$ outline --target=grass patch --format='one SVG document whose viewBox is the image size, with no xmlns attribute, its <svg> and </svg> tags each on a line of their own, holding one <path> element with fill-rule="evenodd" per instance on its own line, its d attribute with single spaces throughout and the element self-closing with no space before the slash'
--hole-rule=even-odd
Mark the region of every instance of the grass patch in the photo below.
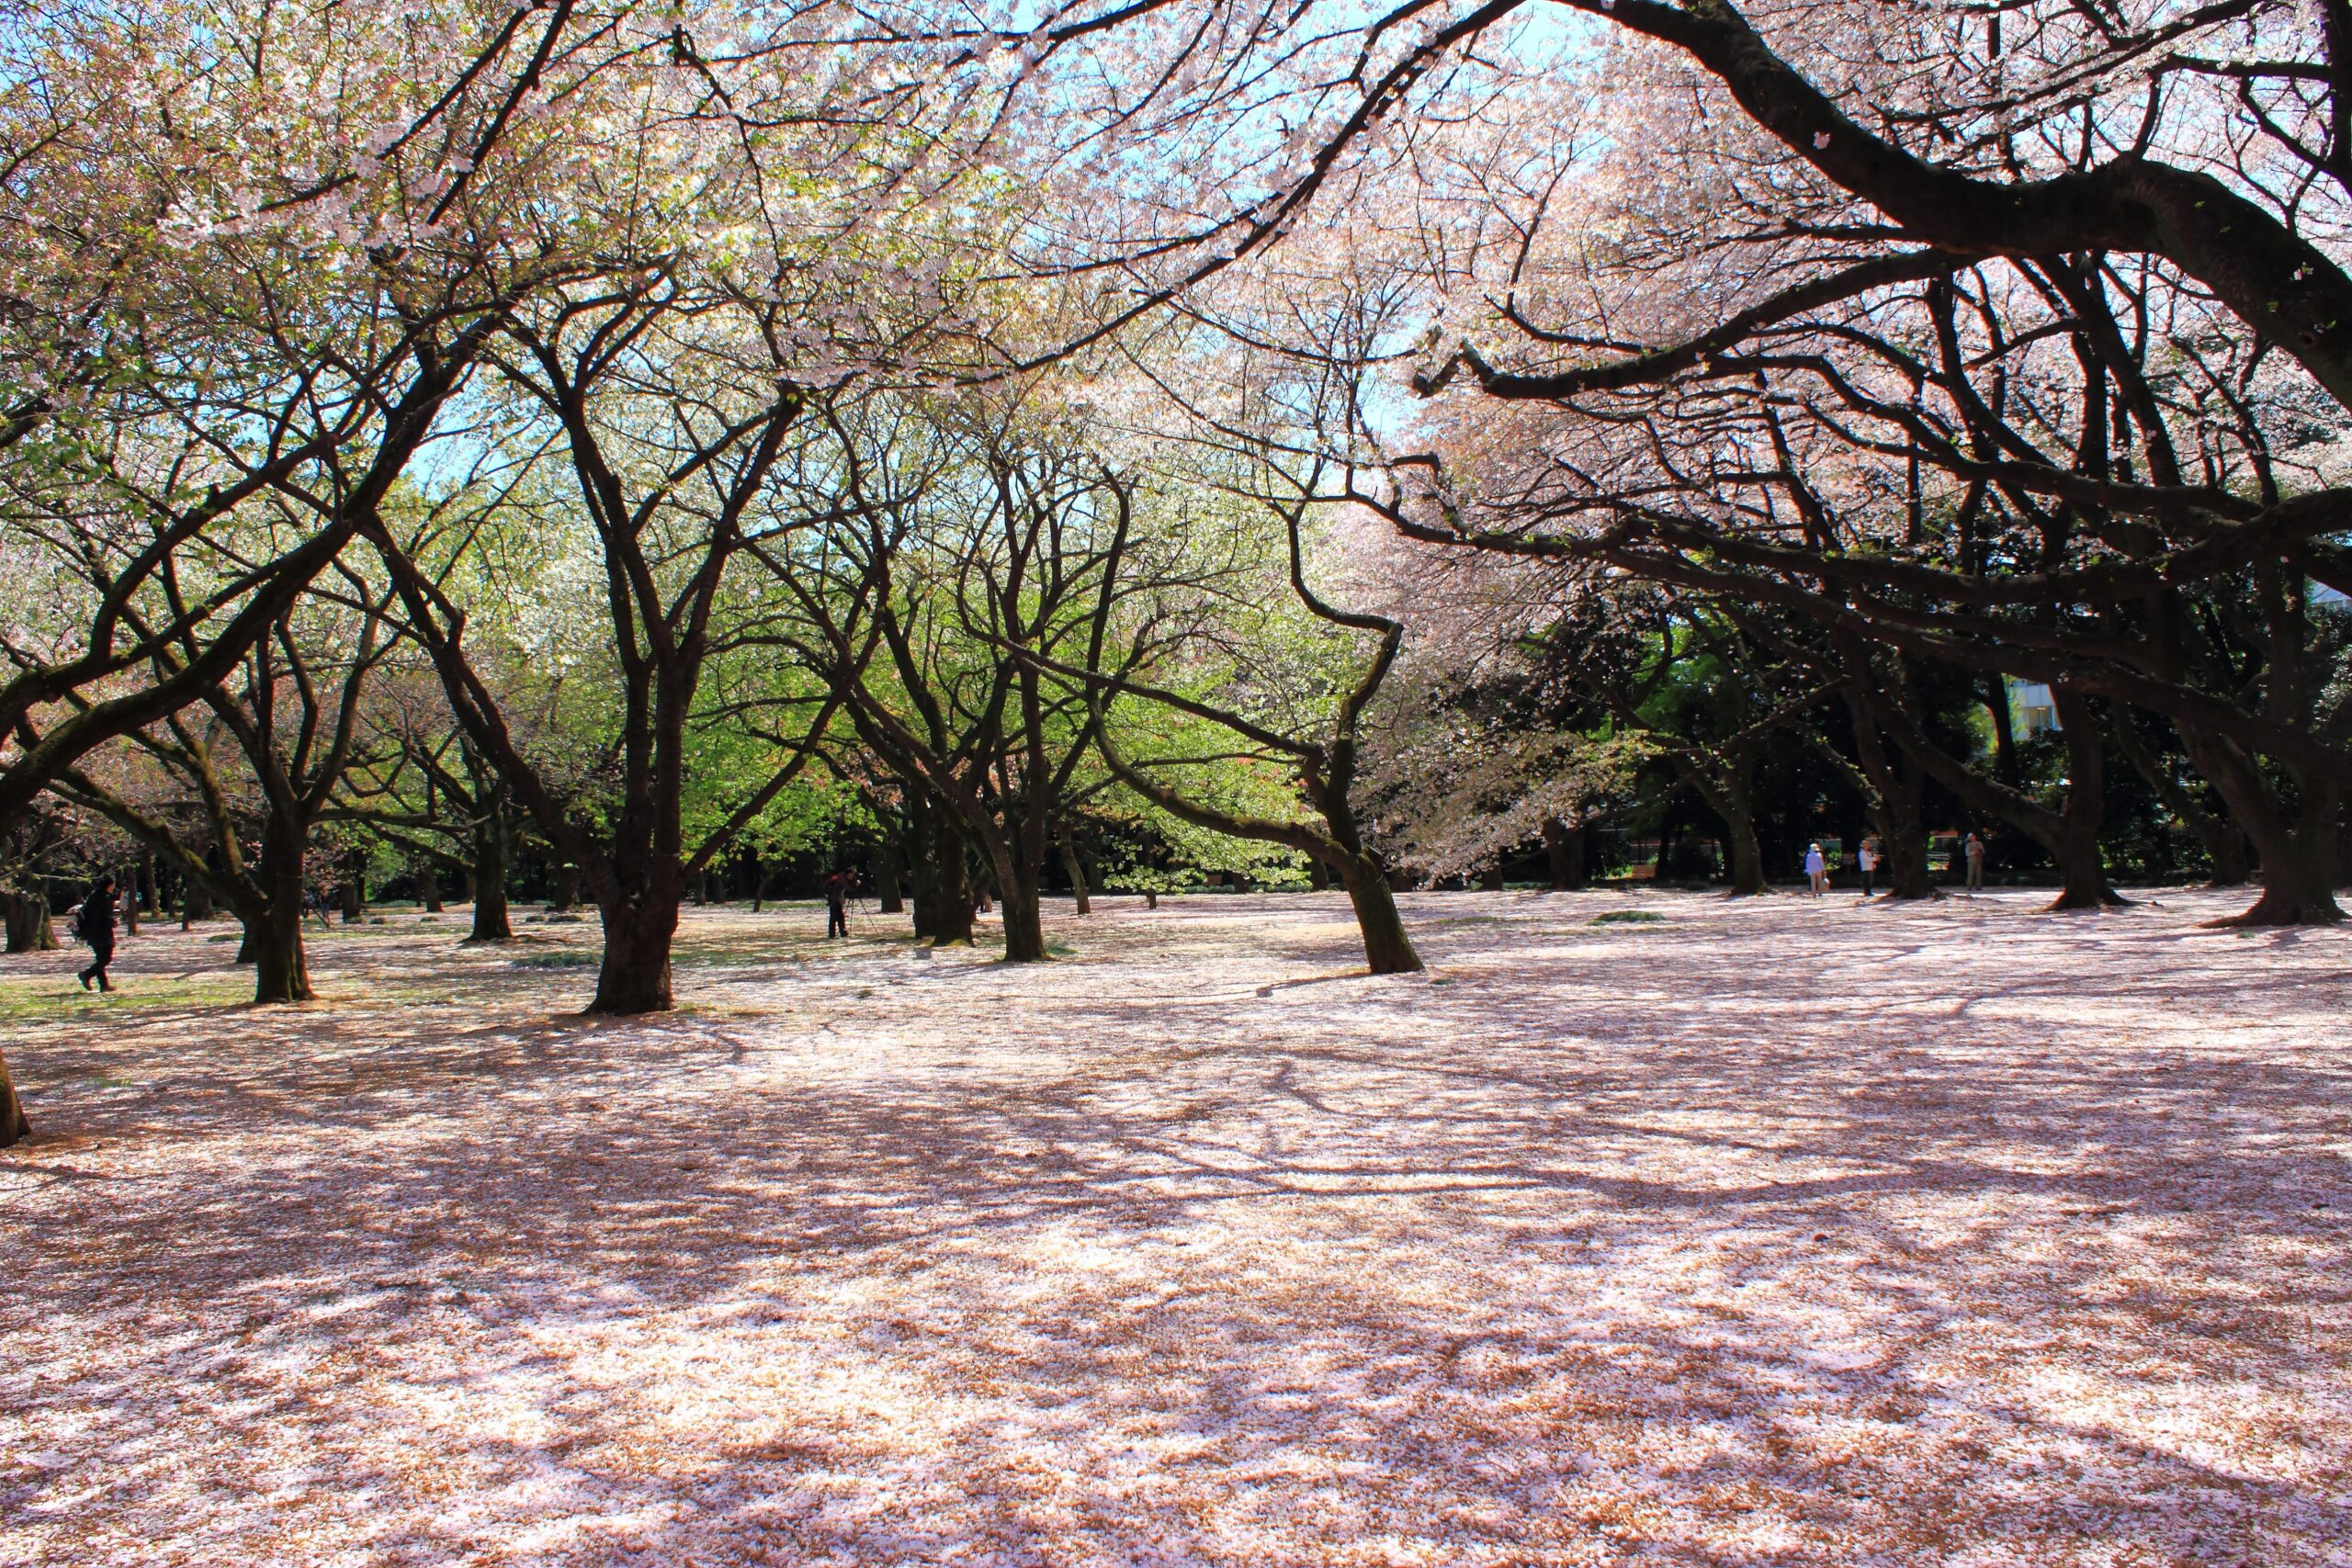
<svg viewBox="0 0 2352 1568">
<path fill-rule="evenodd" d="M 243 1005 L 253 999 L 253 980 L 245 974 L 235 972 L 187 978 L 119 978 L 114 992 L 85 992 L 72 976 L 0 982 L 0 1024 L 26 1021 L 60 1021 L 95 1013 L 117 1014 Z"/>
<path fill-rule="evenodd" d="M 1594 926 L 1662 923 L 1666 917 L 1652 911 L 1634 909 L 1608 911 L 1595 916 L 1588 923 Z"/>
<path fill-rule="evenodd" d="M 570 969 L 598 966 L 603 959 L 601 953 L 580 949 L 560 950 L 519 955 L 510 960 L 514 967 L 530 969 Z"/>
</svg>

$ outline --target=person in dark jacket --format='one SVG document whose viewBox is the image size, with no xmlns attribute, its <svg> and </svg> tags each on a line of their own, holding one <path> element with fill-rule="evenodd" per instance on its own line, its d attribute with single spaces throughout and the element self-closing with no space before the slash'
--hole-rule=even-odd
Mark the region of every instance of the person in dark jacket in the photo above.
<svg viewBox="0 0 2352 1568">
<path fill-rule="evenodd" d="M 106 971 L 114 955 L 116 923 L 115 879 L 110 875 L 102 875 L 76 913 L 75 931 L 77 937 L 92 948 L 95 962 L 77 975 L 85 990 L 90 990 L 94 978 L 100 992 L 109 992 L 113 989 Z"/>
</svg>

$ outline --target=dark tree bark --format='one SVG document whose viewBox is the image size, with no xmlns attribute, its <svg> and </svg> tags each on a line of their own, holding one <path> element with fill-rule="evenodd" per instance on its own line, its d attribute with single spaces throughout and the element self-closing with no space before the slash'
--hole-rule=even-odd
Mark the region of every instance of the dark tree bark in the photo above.
<svg viewBox="0 0 2352 1568">
<path fill-rule="evenodd" d="M 2105 794 L 2105 762 L 2099 726 L 2088 701 L 2064 689 L 2055 689 L 2052 695 L 2067 749 L 2070 772 L 2052 853 L 2060 867 L 2063 891 L 2046 908 L 2052 911 L 2120 907 L 2129 903 L 2115 890 L 2106 873 L 2100 841 Z"/>
<path fill-rule="evenodd" d="M 2334 782 L 2303 777 L 2300 807 L 2290 812 L 2266 781 L 2259 767 L 2227 738 L 2183 728 L 2181 734 L 2191 760 L 2222 795 L 2233 818 L 2253 843 L 2260 863 L 2262 892 L 2251 908 L 2214 925 L 2256 927 L 2335 923 L 2345 918 L 2333 895 L 2339 847 L 2341 794 Z"/>
<path fill-rule="evenodd" d="M 1891 897 L 1903 900 L 1929 899 L 1939 897 L 1928 863 L 1928 840 L 1922 816 L 1922 779 L 1916 769 L 1900 767 L 1890 755 L 1869 697 L 1850 683 L 1845 693 L 1860 763 L 1857 778 L 1883 848 Z M 1823 750 L 1840 765 L 1844 761 L 1826 746 Z"/>
<path fill-rule="evenodd" d="M 437 870 L 430 856 L 420 856 L 413 863 L 413 874 L 418 886 L 419 897 L 424 911 L 430 913 L 440 913 L 445 910 Z"/>
<path fill-rule="evenodd" d="M 1724 825 L 1730 897 L 1758 896 L 1769 890 L 1752 803 L 1753 763 L 1744 747 L 1720 764 L 1720 774 L 1696 766 L 1686 770 L 1686 778 Z"/>
<path fill-rule="evenodd" d="M 1542 825 L 1542 835 L 1545 846 L 1551 889 L 1559 891 L 1580 890 L 1589 886 L 1588 863 L 1589 827 L 1581 821 L 1572 827 L 1558 818 L 1547 818 Z"/>
<path fill-rule="evenodd" d="M 1042 901 L 1034 874 L 1023 878 L 1019 863 L 999 866 L 1001 924 L 1004 938 L 1004 959 L 1012 963 L 1040 962 L 1047 956 L 1042 931 Z"/>
<path fill-rule="evenodd" d="M 57 951 L 60 945 L 54 931 L 47 897 L 41 895 L 11 889 L 0 891 L 0 919 L 5 920 L 5 951 L 11 953 Z"/>
<path fill-rule="evenodd" d="M 1383 975 L 1421 972 L 1425 966 L 1404 927 L 1385 871 L 1368 855 L 1342 859 L 1336 868 L 1351 900 L 1371 974 Z"/>
<path fill-rule="evenodd" d="M 15 1088 L 4 1055 L 0 1055 L 0 1148 L 5 1148 L 30 1137 L 32 1129 Z"/>
<path fill-rule="evenodd" d="M 1091 906 L 1087 874 L 1066 823 L 1057 837 L 1058 851 L 1065 874 L 1073 890 L 1076 914 L 1082 917 L 1091 913 Z"/>
<path fill-rule="evenodd" d="M 876 895 L 878 912 L 882 914 L 901 914 L 906 912 L 901 873 L 903 857 L 899 840 L 894 834 L 886 833 L 876 844 L 872 857 L 871 873 Z"/>
<path fill-rule="evenodd" d="M 601 908 L 605 949 L 591 1012 L 626 1016 L 669 1010 L 672 1005 L 672 949 L 680 913 L 679 890 L 673 886 L 664 890 L 656 877 L 641 891 L 626 892 Z"/>
<path fill-rule="evenodd" d="M 497 791 L 474 819 L 471 839 L 472 917 L 469 942 L 503 942 L 512 940 L 507 884 L 509 852 L 509 830 L 503 805 L 503 791 Z"/>
<path fill-rule="evenodd" d="M 915 934 L 937 946 L 971 944 L 977 893 L 970 877 L 966 841 L 957 816 L 916 785 L 909 785 L 907 796 L 914 857 L 910 864 Z"/>
</svg>

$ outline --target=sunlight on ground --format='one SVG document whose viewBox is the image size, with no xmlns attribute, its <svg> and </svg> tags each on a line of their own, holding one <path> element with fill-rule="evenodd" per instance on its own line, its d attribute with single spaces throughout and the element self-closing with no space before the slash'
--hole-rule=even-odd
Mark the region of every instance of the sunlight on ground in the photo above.
<svg viewBox="0 0 2352 1568">
<path fill-rule="evenodd" d="M 0 963 L 0 1037 L 42 1137 L 0 1156 L 0 1563 L 2341 1563 L 2352 1556 L 2351 938 L 2197 929 L 2245 897 L 2176 892 L 2121 913 L 2044 918 L 2022 893 L 1896 910 L 1781 897 L 1742 904 L 1665 892 L 1408 897 L 1431 977 L 1365 978 L 1338 897 L 1196 897 L 1048 920 L 1072 957 L 1021 970 L 876 934 L 828 947 L 814 910 L 694 912 L 683 940 L 679 1014 L 644 1021 L 582 1021 L 595 928 L 532 926 L 518 950 L 459 949 L 457 919 L 331 934 L 311 958 L 330 1007 L 246 1009 L 218 927 L 126 942 L 117 999 L 82 997 L 69 953 Z M 1634 907 L 1662 921 L 1590 923 Z"/>
</svg>

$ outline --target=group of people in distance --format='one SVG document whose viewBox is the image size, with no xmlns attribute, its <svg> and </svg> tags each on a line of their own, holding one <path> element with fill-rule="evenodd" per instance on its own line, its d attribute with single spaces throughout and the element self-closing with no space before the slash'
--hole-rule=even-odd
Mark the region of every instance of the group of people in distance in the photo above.
<svg viewBox="0 0 2352 1568">
<path fill-rule="evenodd" d="M 1956 840 L 1951 853 L 1951 868 L 1956 876 L 1964 873 L 1964 887 L 1972 893 L 1982 888 L 1985 846 L 1980 835 L 1972 829 L 1962 840 Z M 1873 896 L 1875 874 L 1883 856 L 1876 834 L 1865 835 L 1858 850 L 1856 861 L 1860 881 L 1860 897 L 1868 898 Z M 1821 843 L 1813 840 L 1803 860 L 1812 897 L 1824 897 L 1829 889 L 1829 869 Z"/>
</svg>

